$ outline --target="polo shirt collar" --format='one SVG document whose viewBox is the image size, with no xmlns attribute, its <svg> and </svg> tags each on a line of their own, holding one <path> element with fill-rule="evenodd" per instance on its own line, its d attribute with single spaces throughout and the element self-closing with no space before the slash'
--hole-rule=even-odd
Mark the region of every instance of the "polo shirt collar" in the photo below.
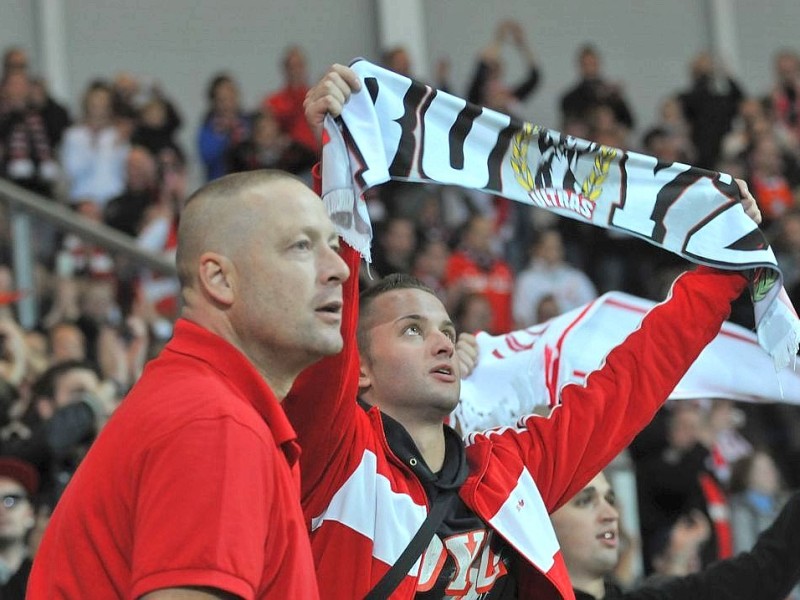
<svg viewBox="0 0 800 600">
<path fill-rule="evenodd" d="M 268 426 L 275 441 L 282 449 L 290 465 L 295 463 L 299 455 L 297 436 L 277 398 L 261 374 L 243 353 L 229 342 L 204 328 L 184 318 L 180 318 L 175 322 L 174 335 L 164 349 L 195 358 L 206 363 L 231 382 L 259 413 Z"/>
</svg>

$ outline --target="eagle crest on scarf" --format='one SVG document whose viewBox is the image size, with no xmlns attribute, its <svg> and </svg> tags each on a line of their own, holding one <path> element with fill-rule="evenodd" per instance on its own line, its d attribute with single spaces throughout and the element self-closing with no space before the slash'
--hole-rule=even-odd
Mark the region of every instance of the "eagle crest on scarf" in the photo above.
<svg viewBox="0 0 800 600">
<path fill-rule="evenodd" d="M 567 209 L 586 219 L 591 221 L 595 202 L 600 196 L 611 165 L 619 150 L 610 147 L 567 136 L 553 136 L 554 132 L 526 122 L 513 137 L 509 161 L 518 184 L 527 191 L 532 202 L 539 207 Z M 538 140 L 538 159 L 534 175 L 529 163 L 529 148 L 534 137 Z M 584 156 L 593 157 L 590 170 L 580 181 L 576 174 L 580 166 L 585 168 Z"/>
</svg>

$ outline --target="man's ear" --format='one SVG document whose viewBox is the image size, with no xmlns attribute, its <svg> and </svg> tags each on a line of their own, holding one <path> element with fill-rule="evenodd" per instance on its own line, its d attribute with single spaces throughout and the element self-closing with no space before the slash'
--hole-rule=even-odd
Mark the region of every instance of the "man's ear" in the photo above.
<svg viewBox="0 0 800 600">
<path fill-rule="evenodd" d="M 371 373 L 369 368 L 363 356 L 360 356 L 359 373 L 359 378 L 358 383 L 359 393 L 362 393 L 368 390 L 372 386 L 371 377 Z"/>
<path fill-rule="evenodd" d="M 235 295 L 235 270 L 231 260 L 220 254 L 212 252 L 207 252 L 201 255 L 199 263 L 198 279 L 201 290 L 215 301 L 225 306 L 229 306 L 233 303 Z"/>
</svg>

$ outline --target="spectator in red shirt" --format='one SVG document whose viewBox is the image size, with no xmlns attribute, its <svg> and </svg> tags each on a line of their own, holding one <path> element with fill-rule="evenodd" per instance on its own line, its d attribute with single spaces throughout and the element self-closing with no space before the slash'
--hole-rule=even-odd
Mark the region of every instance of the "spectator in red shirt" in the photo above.
<svg viewBox="0 0 800 600">
<path fill-rule="evenodd" d="M 452 254 L 448 262 L 445 283 L 448 290 L 448 300 L 454 308 L 463 296 L 469 293 L 480 293 L 486 297 L 492 308 L 492 320 L 490 333 L 495 334 L 505 333 L 513 329 L 512 304 L 512 297 L 514 282 L 512 269 L 507 262 L 498 256 L 492 247 L 493 233 L 493 222 L 491 218 L 481 215 L 475 215 L 466 224 L 460 248 Z"/>
<path fill-rule="evenodd" d="M 305 119 L 303 104 L 306 94 L 309 88 L 307 78 L 308 74 L 305 54 L 299 46 L 289 46 L 284 53 L 282 60 L 282 67 L 284 74 L 284 87 L 268 96 L 263 100 L 262 107 L 265 111 L 270 111 L 280 123 L 282 131 L 286 133 L 295 141 L 316 152 L 319 151 L 319 142 Z"/>
<path fill-rule="evenodd" d="M 211 597 L 316 599 L 318 594 L 312 557 L 299 501 L 299 445 L 280 404 L 299 372 L 319 358 L 341 351 L 342 284 L 350 272 L 338 253 L 338 239 L 321 201 L 301 182 L 282 172 L 256 171 L 224 177 L 201 188 L 188 199 L 179 224 L 177 262 L 183 297 L 182 317 L 176 323 L 174 336 L 157 358 L 147 365 L 140 379 L 98 436 L 58 503 L 35 559 L 27 598 L 207 598 Z"/>
</svg>

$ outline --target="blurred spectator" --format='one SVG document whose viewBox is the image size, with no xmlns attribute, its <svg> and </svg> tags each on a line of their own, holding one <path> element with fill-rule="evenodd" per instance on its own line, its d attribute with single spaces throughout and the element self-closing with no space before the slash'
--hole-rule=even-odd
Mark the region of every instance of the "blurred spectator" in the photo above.
<svg viewBox="0 0 800 600">
<path fill-rule="evenodd" d="M 163 115 L 159 115 L 156 123 L 151 123 L 149 127 L 170 140 L 182 125 L 182 118 L 174 104 L 167 96 L 158 82 L 136 77 L 130 73 L 122 71 L 116 74 L 112 84 L 113 99 L 115 107 L 124 107 L 124 112 L 141 115 L 150 104 L 156 102 L 163 110 Z"/>
<path fill-rule="evenodd" d="M 64 238 L 62 247 L 58 253 L 56 261 L 59 276 L 63 278 L 81 277 L 86 276 L 97 278 L 111 279 L 115 277 L 115 265 L 114 260 L 110 253 L 101 247 L 87 242 L 74 234 L 67 234 Z M 94 220 L 100 220 L 92 215 L 88 217 Z M 89 205 L 84 203 L 84 207 Z"/>
<path fill-rule="evenodd" d="M 111 85 L 114 107 L 122 107 L 125 112 L 136 112 L 138 103 L 142 98 L 141 92 L 147 93 L 141 89 L 139 81 L 130 72 L 122 71 L 114 75 Z"/>
<path fill-rule="evenodd" d="M 440 190 L 432 189 L 430 193 L 423 198 L 419 207 L 419 211 L 415 216 L 419 238 L 424 239 L 433 240 L 434 239 L 449 243 L 453 236 L 453 228 L 449 222 L 448 216 L 445 210 L 445 201 Z"/>
<path fill-rule="evenodd" d="M 199 131 L 198 140 L 199 152 L 205 167 L 206 179 L 210 181 L 228 173 L 228 154 L 232 148 L 246 139 L 250 131 L 250 123 L 240 106 L 238 85 L 230 75 L 222 73 L 213 77 L 208 87 L 207 98 L 210 106 Z"/>
<path fill-rule="evenodd" d="M 686 120 L 680 100 L 677 96 L 668 96 L 662 102 L 659 108 L 658 119 L 653 129 L 663 131 L 670 140 L 670 144 L 676 147 L 675 154 L 679 157 L 678 161 L 688 164 L 694 164 L 696 153 L 691 140 L 691 129 L 689 124 Z"/>
<path fill-rule="evenodd" d="M 793 133 L 798 142 L 800 142 L 800 55 L 794 49 L 782 49 L 776 53 L 773 62 L 776 81 L 770 99 L 771 105 L 777 120 Z"/>
<path fill-rule="evenodd" d="M 498 24 L 495 34 L 491 43 L 481 51 L 473 78 L 466 96 L 469 102 L 521 118 L 521 103 L 537 88 L 540 78 L 540 70 L 535 56 L 528 42 L 523 28 L 517 21 L 507 20 Z M 527 70 L 525 80 L 511 89 L 504 81 L 504 70 L 502 54 L 503 43 L 510 42 L 521 56 Z"/>
<path fill-rule="evenodd" d="M 457 330 L 460 331 L 475 334 L 479 332 L 490 332 L 492 327 L 493 317 L 492 307 L 486 296 L 480 293 L 468 293 L 460 298 L 453 311 L 453 319 Z"/>
<path fill-rule="evenodd" d="M 775 236 L 772 242 L 778 263 L 784 277 L 784 285 L 791 297 L 796 307 L 799 298 L 794 289 L 800 287 L 800 211 L 795 209 L 784 214 L 779 221 L 779 225 L 774 232 Z"/>
<path fill-rule="evenodd" d="M 4 600 L 24 600 L 26 587 L 32 564 L 32 559 L 28 541 L 29 536 L 36 524 L 34 508 L 34 500 L 39 488 L 39 476 L 34 466 L 27 462 L 11 456 L 0 456 L 0 597 Z"/>
<path fill-rule="evenodd" d="M 613 109 L 609 104 L 600 104 L 592 108 L 588 113 L 587 125 L 588 127 L 588 137 L 593 141 L 613 148 L 628 149 L 629 145 L 628 139 L 630 131 L 627 127 L 618 121 Z"/>
<path fill-rule="evenodd" d="M 384 277 L 393 273 L 411 273 L 414 254 L 417 244 L 416 228 L 414 221 L 405 217 L 395 216 L 389 218 L 378 231 L 373 257 L 373 266 L 379 277 Z"/>
<path fill-rule="evenodd" d="M 13 46 L 6 49 L 3 56 L 2 81 L 9 75 L 19 73 L 26 75 L 29 82 L 29 96 L 28 100 L 31 107 L 42 115 L 50 142 L 55 149 L 60 143 L 64 132 L 71 123 L 71 119 L 66 109 L 49 95 L 45 79 L 31 75 L 27 53 L 23 48 Z"/>
<path fill-rule="evenodd" d="M 61 322 L 76 322 L 80 315 L 79 298 L 80 291 L 78 278 L 74 277 L 71 268 L 67 272 L 67 268 L 72 266 L 68 264 L 64 265 L 59 263 L 71 263 L 71 257 L 64 251 L 59 256 L 57 262 L 58 271 L 53 278 L 52 300 L 49 309 L 41 319 L 41 324 L 46 330 Z"/>
<path fill-rule="evenodd" d="M 797 182 L 792 182 L 786 177 L 787 172 L 786 157 L 773 136 L 766 136 L 756 141 L 748 155 L 748 165 L 750 169 L 749 178 L 750 187 L 761 211 L 763 219 L 761 227 L 766 230 L 778 219 L 787 212 L 797 207 L 797 201 L 794 194 Z"/>
<path fill-rule="evenodd" d="M 558 314 L 571 310 L 589 302 L 597 297 L 597 292 L 590 280 L 583 272 L 565 262 L 564 249 L 561 234 L 553 228 L 540 233 L 538 239 L 532 246 L 530 252 L 530 261 L 528 267 L 519 273 L 515 284 L 513 306 L 515 328 L 524 328 L 540 322 L 540 317 L 537 313 L 544 298 L 550 296 L 558 308 Z"/>
<path fill-rule="evenodd" d="M 445 274 L 448 260 L 451 254 L 449 246 L 442 240 L 435 238 L 427 238 L 422 236 L 413 258 L 412 274 L 433 290 L 443 304 L 447 304 L 446 289 L 444 283 Z"/>
<path fill-rule="evenodd" d="M 0 87 L 0 174 L 15 183 L 42 195 L 52 196 L 54 184 L 60 172 L 56 159 L 54 145 L 49 136 L 46 121 L 41 111 L 30 102 L 30 84 L 27 74 L 21 70 L 12 70 L 4 78 Z"/>
<path fill-rule="evenodd" d="M 30 78 L 29 97 L 30 105 L 42 115 L 50 142 L 54 148 L 59 148 L 65 132 L 72 123 L 68 110 L 50 96 L 45 80 L 40 77 Z"/>
<path fill-rule="evenodd" d="M 11 316 L 1 316 L 0 321 L 0 378 L 12 387 L 17 388 L 22 382 L 25 375 L 27 366 L 26 362 L 27 358 L 26 346 L 23 331 Z M 13 301 L 16 297 L 0 294 L 0 303 L 7 304 Z M 0 426 L 2 426 L 3 416 L 2 412 L 8 407 L 0 405 Z"/>
<path fill-rule="evenodd" d="M 779 145 L 783 154 L 797 151 L 799 140 L 795 139 L 792 133 L 781 123 L 775 120 L 773 111 L 761 99 L 749 98 L 741 102 L 730 132 L 724 136 L 721 151 L 723 160 L 737 159 L 743 160 L 746 155 L 759 140 L 768 137 L 774 139 Z"/>
<path fill-rule="evenodd" d="M 733 464 L 729 488 L 730 494 L 729 502 L 734 548 L 736 553 L 748 550 L 753 546 L 759 534 L 772 523 L 787 499 L 788 495 L 777 467 L 771 455 L 765 449 L 759 449 Z"/>
<path fill-rule="evenodd" d="M 137 235 L 137 245 L 174 261 L 177 244 L 177 230 L 181 211 L 187 195 L 186 191 L 187 179 L 185 170 L 172 170 L 163 181 L 158 200 L 146 210 L 142 225 Z M 144 268 L 138 271 L 137 287 L 131 313 L 144 320 L 159 340 L 165 340 L 171 336 L 172 329 L 171 324 L 177 317 L 180 308 L 179 295 L 179 287 L 177 278 L 155 273 L 148 269 Z"/>
<path fill-rule="evenodd" d="M 78 326 L 73 323 L 67 322 L 61 322 L 50 327 L 48 332 L 50 352 L 49 357 L 50 364 L 55 365 L 65 362 L 72 361 L 85 361 L 87 357 L 87 345 L 86 338 L 82 330 Z"/>
<path fill-rule="evenodd" d="M 121 194 L 109 201 L 103 212 L 103 219 L 106 224 L 128 235 L 133 236 L 137 235 L 142 225 L 146 210 L 157 201 L 159 190 L 159 185 L 156 161 L 152 154 L 146 148 L 134 146 L 129 152 L 126 161 L 126 172 L 125 187 Z"/>
<path fill-rule="evenodd" d="M 399 45 L 381 51 L 380 65 L 396 73 L 419 80 L 419 78 L 414 72 L 410 55 L 406 47 Z M 443 57 L 437 60 L 436 67 L 436 79 L 431 85 L 439 90 L 452 93 L 450 82 L 450 61 L 447 57 Z"/>
<path fill-rule="evenodd" d="M 691 138 L 697 154 L 695 160 L 697 166 L 713 170 L 719 158 L 723 136 L 729 131 L 740 102 L 745 96 L 738 83 L 728 74 L 722 71 L 708 52 L 702 52 L 693 59 L 690 66 L 691 76 L 691 87 L 681 94 L 679 98 L 687 121 L 691 130 Z"/>
<path fill-rule="evenodd" d="M 255 116 L 250 137 L 233 148 L 230 155 L 230 171 L 235 172 L 246 171 L 258 169 L 277 169 L 287 171 L 299 176 L 304 176 L 310 183 L 310 173 L 311 169 L 317 161 L 317 155 L 308 146 L 298 142 L 282 131 L 278 122 L 270 110 L 262 109 L 261 113 Z"/>
<path fill-rule="evenodd" d="M 703 545 L 709 541 L 711 534 L 710 522 L 703 512 L 694 509 L 687 513 L 679 516 L 668 530 L 664 531 L 661 537 L 654 546 L 652 559 L 654 576 L 657 580 L 662 577 L 683 576 L 699 572 L 702 568 L 701 554 Z"/>
<path fill-rule="evenodd" d="M 545 294 L 538 302 L 535 308 L 535 324 L 543 323 L 558 316 L 564 312 L 561 308 L 556 299 L 552 294 Z"/>
<path fill-rule="evenodd" d="M 470 293 L 478 293 L 484 295 L 491 305 L 492 313 L 492 321 L 488 331 L 493 334 L 498 334 L 510 332 L 513 326 L 512 307 L 512 297 L 514 285 L 514 277 L 511 268 L 492 246 L 494 238 L 494 224 L 492 218 L 482 215 L 473 215 L 463 229 L 460 246 L 449 258 L 446 272 L 445 283 L 451 308 L 456 307 L 463 297 Z"/>
<path fill-rule="evenodd" d="M 12 73 L 19 72 L 23 73 L 27 75 L 29 66 L 27 52 L 22 48 L 18 46 L 11 46 L 6 48 L 3 54 L 2 71 L 2 79 L 4 80 L 6 76 Z"/>
<path fill-rule="evenodd" d="M 131 145 L 144 147 L 155 157 L 160 174 L 177 165 L 182 166 L 185 162 L 185 154 L 183 150 L 174 138 L 176 131 L 174 109 L 170 103 L 159 95 L 154 95 L 141 106 L 138 111 L 138 120 L 131 138 Z"/>
<path fill-rule="evenodd" d="M 703 417 L 698 406 L 689 400 L 673 401 L 667 417 L 667 431 L 666 446 L 652 454 L 636 461 L 640 520 L 646 573 L 653 572 L 655 565 L 654 558 L 665 546 L 671 530 L 681 515 L 689 514 L 694 510 L 701 510 L 714 524 L 713 543 L 703 549 L 703 564 L 707 564 L 713 560 L 730 556 L 730 527 L 723 490 L 711 471 L 711 458 L 708 450 L 701 441 L 704 437 L 703 428 Z"/>
<path fill-rule="evenodd" d="M 752 453 L 754 447 L 740 431 L 745 424 L 746 418 L 745 412 L 738 408 L 732 400 L 726 399 L 711 399 L 705 417 L 707 423 L 706 430 L 708 437 L 705 443 L 711 452 L 712 463 L 711 467 L 715 475 L 720 482 L 727 486 L 731 476 L 731 465 Z"/>
<path fill-rule="evenodd" d="M 48 506 L 53 507 L 95 435 L 100 425 L 110 412 L 113 402 L 106 401 L 97 371 L 88 363 L 81 361 L 66 361 L 50 368 L 35 383 L 28 411 L 14 427 L 7 427 L 3 438 L 2 453 L 17 456 L 34 465 L 42 476 L 40 500 Z"/>
<path fill-rule="evenodd" d="M 122 192 L 125 178 L 125 163 L 129 148 L 128 141 L 115 125 L 112 107 L 112 95 L 110 86 L 102 80 L 96 80 L 89 85 L 84 94 L 82 103 L 83 115 L 81 122 L 69 128 L 65 133 L 61 151 L 63 165 L 69 181 L 69 199 L 83 215 L 97 220 L 101 220 L 102 210 L 108 201 Z"/>
<path fill-rule="evenodd" d="M 402 46 L 395 46 L 382 52 L 381 57 L 381 64 L 387 69 L 407 77 L 413 77 L 410 57 L 406 49 Z"/>
<path fill-rule="evenodd" d="M 601 63 L 600 56 L 595 47 L 590 44 L 585 44 L 578 50 L 577 61 L 579 72 L 579 81 L 575 86 L 564 93 L 561 99 L 561 105 L 562 117 L 565 123 L 573 121 L 588 123 L 592 112 L 597 106 L 605 105 L 611 108 L 615 121 L 629 130 L 634 128 L 634 119 L 631 111 L 622 94 L 621 84 L 608 82 L 601 74 Z"/>
<path fill-rule="evenodd" d="M 681 147 L 681 143 L 680 138 L 664 127 L 657 126 L 646 131 L 643 137 L 643 153 L 656 157 L 660 161 L 665 163 L 680 162 L 687 164 L 690 162 L 690 158 Z"/>
<path fill-rule="evenodd" d="M 288 47 L 284 52 L 281 63 L 284 79 L 284 87 L 264 98 L 262 102 L 262 109 L 266 112 L 271 112 L 277 120 L 282 131 L 289 135 L 291 139 L 317 153 L 320 148 L 320 144 L 305 118 L 303 104 L 308 88 L 308 74 L 305 54 L 301 47 L 294 45 Z"/>
</svg>

